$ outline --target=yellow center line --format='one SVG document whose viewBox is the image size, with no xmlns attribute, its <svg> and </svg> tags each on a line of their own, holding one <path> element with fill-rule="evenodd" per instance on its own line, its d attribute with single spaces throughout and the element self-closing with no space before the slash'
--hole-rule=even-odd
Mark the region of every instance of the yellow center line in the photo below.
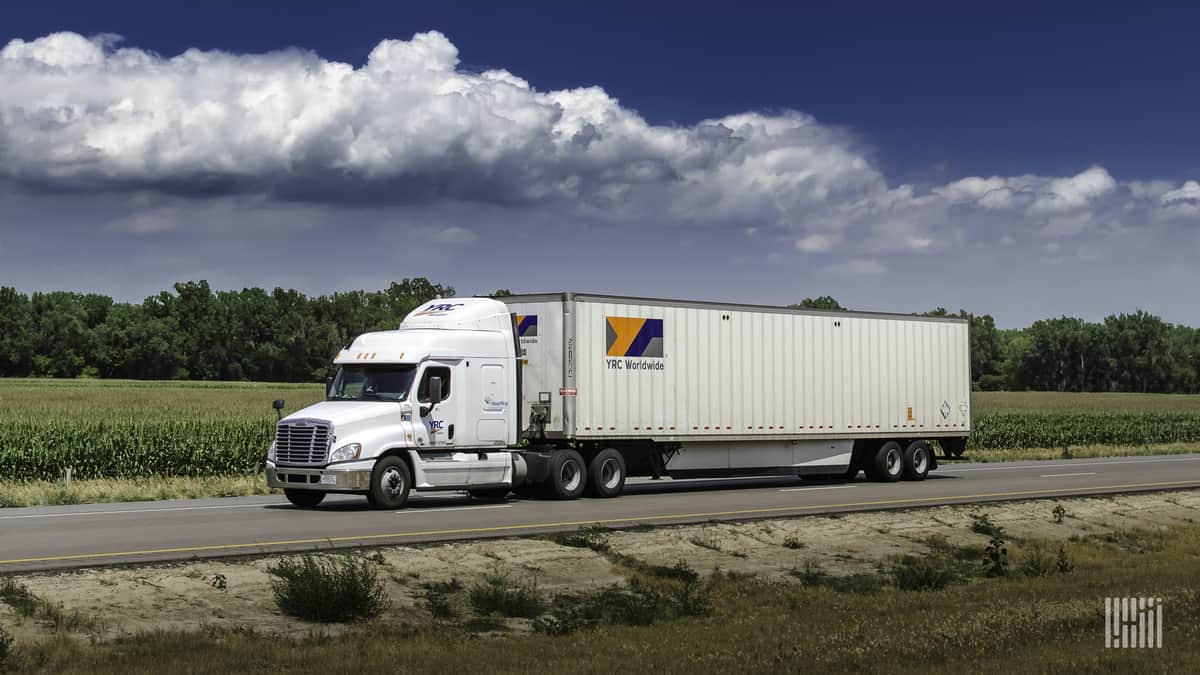
<svg viewBox="0 0 1200 675">
<path fill-rule="evenodd" d="M 434 536 L 477 534 L 495 532 L 678 519 L 708 518 L 788 512 L 793 513 L 830 509 L 896 505 L 1038 495 L 1056 495 L 1063 493 L 1144 488 L 1161 488 L 1189 486 L 1200 486 L 1200 480 L 1190 480 L 1110 485 L 984 493 L 965 495 L 927 497 L 851 502 L 835 504 L 802 505 L 691 513 L 620 517 L 616 518 L 518 524 L 470 528 L 433 530 L 380 534 L 354 535 L 246 543 L 221 544 L 149 549 L 130 551 L 88 553 L 0 560 L 0 565 L 155 555 L 174 553 L 190 553 L 327 543 L 356 542 Z"/>
</svg>

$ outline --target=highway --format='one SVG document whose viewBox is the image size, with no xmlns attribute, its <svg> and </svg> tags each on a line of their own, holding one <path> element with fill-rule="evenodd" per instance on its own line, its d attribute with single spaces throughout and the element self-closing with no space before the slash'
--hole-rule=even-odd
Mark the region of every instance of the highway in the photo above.
<svg viewBox="0 0 1200 675">
<path fill-rule="evenodd" d="M 924 482 L 885 484 L 867 482 L 831 483 L 790 478 L 677 481 L 631 480 L 623 497 L 608 500 L 586 499 L 568 502 L 512 499 L 493 503 L 475 501 L 460 493 L 413 494 L 409 507 L 398 511 L 372 511 L 362 497 L 334 495 L 315 510 L 296 509 L 280 496 L 0 509 L 0 573 L 260 554 L 278 552 L 533 535 L 596 523 L 611 527 L 679 524 L 709 521 L 791 517 L 867 510 L 910 509 L 918 519 L 922 508 L 937 505 L 1194 488 L 1200 488 L 1200 454 L 1141 457 L 985 464 L 944 464 Z"/>
</svg>

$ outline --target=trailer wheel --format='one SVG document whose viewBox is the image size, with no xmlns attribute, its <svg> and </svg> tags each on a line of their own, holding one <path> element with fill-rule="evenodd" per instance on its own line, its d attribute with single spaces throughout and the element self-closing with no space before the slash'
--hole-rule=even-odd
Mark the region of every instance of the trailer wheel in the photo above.
<svg viewBox="0 0 1200 675">
<path fill-rule="evenodd" d="M 395 509 L 402 508 L 406 503 L 412 481 L 408 466 L 399 456 L 390 455 L 378 460 L 372 472 L 370 488 L 367 496 L 369 504 L 375 509 Z"/>
<path fill-rule="evenodd" d="M 323 500 L 326 495 L 324 491 L 293 489 L 284 489 L 285 496 L 294 506 L 302 508 L 312 508 L 316 506 Z"/>
<path fill-rule="evenodd" d="M 577 499 L 583 494 L 587 481 L 587 472 L 584 460 L 578 452 L 573 450 L 561 450 L 554 453 L 550 459 L 549 475 L 544 484 L 545 494 L 552 499 L 568 500 Z"/>
<path fill-rule="evenodd" d="M 873 480 L 879 482 L 894 482 L 900 479 L 903 472 L 904 451 L 900 444 L 895 441 L 888 441 L 881 446 L 867 464 L 868 476 Z"/>
<path fill-rule="evenodd" d="M 906 480 L 920 481 L 925 479 L 930 469 L 931 459 L 932 454 L 930 445 L 924 441 L 915 441 L 906 448 L 903 457 L 903 475 Z"/>
<path fill-rule="evenodd" d="M 612 448 L 608 448 L 599 452 L 591 461 L 588 468 L 588 495 L 594 497 L 608 498 L 618 496 L 623 489 L 626 476 L 626 467 L 624 459 L 620 452 Z"/>
</svg>

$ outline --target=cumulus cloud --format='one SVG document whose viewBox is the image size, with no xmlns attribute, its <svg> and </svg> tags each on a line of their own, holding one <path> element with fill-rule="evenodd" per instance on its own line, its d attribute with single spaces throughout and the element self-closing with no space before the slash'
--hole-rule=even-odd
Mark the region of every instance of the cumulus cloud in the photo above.
<svg viewBox="0 0 1200 675">
<path fill-rule="evenodd" d="M 471 72 L 461 67 L 456 46 L 438 31 L 378 43 L 360 68 L 298 49 L 251 55 L 192 49 L 172 57 L 122 45 L 119 37 L 57 33 L 30 41 L 12 40 L 0 52 L 0 179 L 35 190 L 255 198 L 276 203 L 315 203 L 339 206 L 407 206 L 446 202 L 556 210 L 566 220 L 648 225 L 719 226 L 780 237 L 802 255 L 826 256 L 850 248 L 857 255 L 930 254 L 976 241 L 1005 243 L 1119 234 L 1130 229 L 1164 227 L 1200 220 L 1200 182 L 1121 182 L 1097 165 L 1070 176 L 967 177 L 942 185 L 891 185 L 851 135 L 797 111 L 734 114 L 685 126 L 653 125 L 598 87 L 542 91 L 505 69 Z M 165 210 L 145 213 L 120 225 L 131 232 L 154 233 L 176 228 L 177 214 Z M 476 232 L 454 227 L 438 235 L 443 244 L 471 243 Z M 856 274 L 879 274 L 882 264 L 866 259 L 844 266 Z"/>
</svg>

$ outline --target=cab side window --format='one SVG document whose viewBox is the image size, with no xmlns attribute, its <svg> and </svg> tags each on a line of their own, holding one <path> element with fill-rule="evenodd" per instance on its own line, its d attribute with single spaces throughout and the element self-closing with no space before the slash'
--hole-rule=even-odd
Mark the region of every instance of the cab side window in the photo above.
<svg viewBox="0 0 1200 675">
<path fill-rule="evenodd" d="M 449 367 L 439 366 L 427 368 L 422 377 L 417 394 L 418 402 L 425 403 L 429 403 L 429 382 L 432 377 L 440 377 L 442 381 L 442 391 L 443 399 L 449 399 L 451 392 L 451 371 Z"/>
</svg>

